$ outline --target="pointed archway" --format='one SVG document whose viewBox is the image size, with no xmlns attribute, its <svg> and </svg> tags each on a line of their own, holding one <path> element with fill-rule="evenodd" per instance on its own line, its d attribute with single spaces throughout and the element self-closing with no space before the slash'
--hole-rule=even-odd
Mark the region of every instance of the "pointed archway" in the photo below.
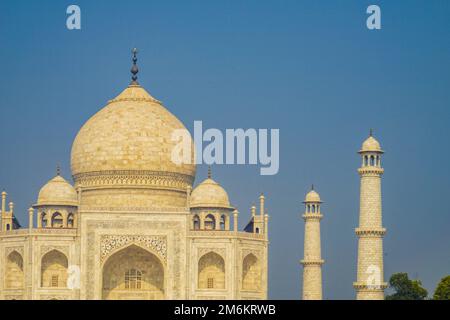
<svg viewBox="0 0 450 320">
<path fill-rule="evenodd" d="M 41 262 L 41 287 L 49 287 L 63 288 L 67 286 L 67 280 L 68 260 L 66 256 L 61 252 L 57 250 L 51 250 L 42 257 Z"/>
<path fill-rule="evenodd" d="M 8 255 L 6 263 L 5 274 L 5 288 L 10 289 L 18 289 L 24 287 L 24 278 L 23 259 L 21 255 L 17 251 L 13 251 Z"/>
<path fill-rule="evenodd" d="M 219 289 L 225 289 L 225 262 L 223 258 L 218 254 L 214 252 L 209 252 L 201 257 L 198 263 L 198 289 L 208 289 L 212 290 Z"/>
<path fill-rule="evenodd" d="M 159 300 L 165 298 L 164 271 L 164 267 L 159 258 L 154 254 L 136 245 L 132 245 L 118 251 L 108 258 L 103 267 L 102 282 L 102 299 L 109 300 Z"/>
<path fill-rule="evenodd" d="M 257 257 L 251 253 L 245 257 L 243 261 L 242 272 L 242 289 L 246 291 L 261 291 L 261 267 Z"/>
</svg>

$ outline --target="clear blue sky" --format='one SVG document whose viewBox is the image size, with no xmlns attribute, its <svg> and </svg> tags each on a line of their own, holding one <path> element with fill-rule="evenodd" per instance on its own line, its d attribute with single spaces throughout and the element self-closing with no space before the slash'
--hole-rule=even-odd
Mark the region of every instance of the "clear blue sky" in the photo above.
<svg viewBox="0 0 450 320">
<path fill-rule="evenodd" d="M 383 186 L 383 219 L 388 232 L 384 242 L 386 279 L 394 272 L 404 271 L 421 280 L 431 292 L 441 277 L 450 273 L 450 212 L 448 200 L 450 196 L 450 110 L 450 1 L 208 1 L 195 1 L 1 1 L 0 6 L 0 188 L 5 188 L 16 205 L 18 218 L 26 225 L 26 208 L 35 201 L 40 187 L 54 175 L 56 164 L 61 163 L 64 176 L 70 178 L 70 152 L 72 141 L 82 124 L 129 83 L 130 48 L 139 47 L 140 83 L 159 99 L 192 130 L 194 120 L 202 120 L 207 128 L 281 128 L 280 173 L 272 177 L 261 177 L 257 166 L 224 166 L 214 168 L 214 176 L 227 190 L 233 203 L 240 209 L 242 225 L 250 214 L 250 207 L 262 190 L 266 193 L 270 219 L 270 298 L 298 299 L 300 295 L 303 242 L 302 200 L 312 182 L 324 200 L 322 228 L 324 295 L 327 299 L 354 299 L 352 284 L 356 276 L 357 239 L 353 229 L 358 225 L 359 179 L 356 170 L 360 163 L 357 153 L 371 126 L 385 150 Z M 77 3 L 82 9 L 82 31 L 68 31 L 65 26 L 67 5 Z M 369 31 L 365 25 L 367 5 L 376 3 L 382 8 L 382 31 Z M 206 167 L 199 167 L 197 181 L 206 176 Z"/>
</svg>

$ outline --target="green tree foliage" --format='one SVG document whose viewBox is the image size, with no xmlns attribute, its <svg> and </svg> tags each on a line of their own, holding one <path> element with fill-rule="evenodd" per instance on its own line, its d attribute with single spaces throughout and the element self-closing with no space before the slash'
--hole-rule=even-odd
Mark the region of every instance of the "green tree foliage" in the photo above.
<svg viewBox="0 0 450 320">
<path fill-rule="evenodd" d="M 386 300 L 424 300 L 428 294 L 427 290 L 422 287 L 420 280 L 413 280 L 409 279 L 407 273 L 396 273 L 391 276 L 389 283 L 390 287 L 394 289 L 395 293 L 391 295 L 386 296 Z"/>
<path fill-rule="evenodd" d="M 450 300 L 450 275 L 443 278 L 442 278 L 437 287 L 434 294 L 433 299 L 438 300 Z"/>
</svg>

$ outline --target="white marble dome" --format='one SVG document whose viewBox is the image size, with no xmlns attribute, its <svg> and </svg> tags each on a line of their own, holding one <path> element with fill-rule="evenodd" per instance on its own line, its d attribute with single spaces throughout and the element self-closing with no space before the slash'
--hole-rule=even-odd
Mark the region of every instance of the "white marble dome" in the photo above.
<svg viewBox="0 0 450 320">
<path fill-rule="evenodd" d="M 181 174 L 194 178 L 196 167 L 193 160 L 190 164 L 179 165 L 172 161 L 172 151 L 179 141 L 175 141 L 171 138 L 175 130 L 186 130 L 182 122 L 164 107 L 159 101 L 154 98 L 140 85 L 132 84 L 114 99 L 109 101 L 107 105 L 88 120 L 79 131 L 73 143 L 71 155 L 71 168 L 75 181 L 80 174 L 99 173 L 114 175 L 116 172 L 131 171 L 145 173 L 158 173 Z M 192 161 L 194 156 L 194 151 L 192 147 Z"/>
</svg>

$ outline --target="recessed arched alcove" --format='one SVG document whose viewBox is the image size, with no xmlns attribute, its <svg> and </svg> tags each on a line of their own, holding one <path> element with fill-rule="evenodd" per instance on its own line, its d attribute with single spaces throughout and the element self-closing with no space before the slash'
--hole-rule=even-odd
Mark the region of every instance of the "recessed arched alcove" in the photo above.
<svg viewBox="0 0 450 320">
<path fill-rule="evenodd" d="M 116 252 L 107 259 L 103 267 L 102 284 L 102 299 L 111 300 L 159 300 L 165 298 L 164 271 L 164 267 L 159 258 L 154 254 L 136 245 L 131 245 Z"/>
</svg>

